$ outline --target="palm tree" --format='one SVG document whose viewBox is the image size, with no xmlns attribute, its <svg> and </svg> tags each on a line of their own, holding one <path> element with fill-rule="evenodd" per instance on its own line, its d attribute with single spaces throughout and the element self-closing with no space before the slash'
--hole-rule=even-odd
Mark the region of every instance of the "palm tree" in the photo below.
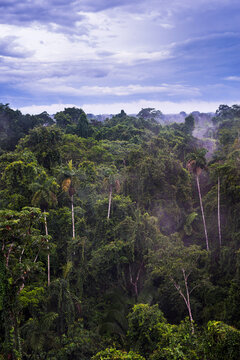
<svg viewBox="0 0 240 360">
<path fill-rule="evenodd" d="M 54 333 L 51 328 L 54 323 L 58 317 L 58 314 L 54 312 L 48 312 L 45 314 L 41 313 L 36 314 L 34 317 L 30 317 L 26 323 L 22 326 L 21 330 L 25 337 L 25 340 L 23 346 L 23 350 L 25 347 L 31 349 L 32 354 L 30 358 L 35 357 L 39 359 L 39 357 L 46 359 L 45 354 L 52 348 L 56 345 L 56 337 Z"/>
<path fill-rule="evenodd" d="M 64 192 L 68 192 L 69 195 L 71 200 L 71 204 L 72 222 L 72 236 L 74 240 L 75 238 L 75 226 L 74 207 L 74 197 L 75 191 L 74 178 L 76 177 L 77 173 L 77 172 L 73 167 L 72 160 L 70 160 L 66 166 L 62 168 L 61 169 L 62 176 L 63 178 L 62 185 L 62 189 Z"/>
<path fill-rule="evenodd" d="M 203 206 L 200 186 L 199 177 L 203 169 L 206 169 L 206 162 L 205 155 L 207 151 L 204 149 L 199 149 L 194 152 L 187 155 L 187 169 L 192 172 L 195 176 L 197 185 L 199 198 L 202 217 L 203 223 L 206 242 L 206 247 L 208 252 L 209 250 L 208 234 L 207 231 L 206 224 Z"/>
<path fill-rule="evenodd" d="M 51 207 L 56 205 L 57 203 L 57 199 L 56 194 L 58 187 L 58 185 L 56 181 L 53 177 L 48 177 L 45 171 L 42 171 L 38 177 L 36 182 L 32 185 L 32 188 L 34 192 L 34 195 L 32 199 L 32 204 L 35 206 L 39 206 L 44 216 L 45 233 L 48 238 L 48 231 L 46 211 Z M 50 255 L 48 252 L 48 287 L 50 284 Z"/>
</svg>

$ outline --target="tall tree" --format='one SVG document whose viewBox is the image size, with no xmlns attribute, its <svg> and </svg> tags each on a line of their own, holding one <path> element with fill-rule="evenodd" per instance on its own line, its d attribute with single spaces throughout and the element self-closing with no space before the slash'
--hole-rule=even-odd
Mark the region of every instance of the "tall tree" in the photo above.
<svg viewBox="0 0 240 360">
<path fill-rule="evenodd" d="M 111 207 L 113 190 L 115 189 L 118 194 L 120 190 L 120 179 L 119 181 L 120 176 L 115 165 L 110 165 L 112 166 L 106 167 L 104 166 L 99 168 L 100 174 L 103 178 L 103 188 L 108 191 L 108 207 L 107 218 L 109 221 L 111 211 Z"/>
<path fill-rule="evenodd" d="M 64 192 L 68 192 L 69 195 L 71 200 L 72 222 L 72 236 L 74 240 L 75 238 L 75 223 L 74 204 L 74 195 L 76 190 L 75 189 L 75 180 L 77 176 L 77 171 L 73 166 L 72 160 L 70 160 L 67 165 L 61 168 L 60 171 L 61 172 L 60 176 L 63 180 L 62 181 L 62 189 Z"/>
<path fill-rule="evenodd" d="M 206 254 L 206 250 L 202 250 L 197 246 L 193 245 L 186 247 L 176 236 L 172 236 L 170 239 L 163 237 L 160 238 L 158 250 L 150 253 L 149 262 L 150 260 L 153 275 L 165 276 L 166 281 L 173 285 L 185 303 L 192 326 L 192 331 L 194 334 L 193 316 L 191 302 L 191 295 L 195 288 L 200 286 L 204 278 L 203 273 L 204 269 L 201 269 L 201 262 Z"/>
<path fill-rule="evenodd" d="M 211 170 L 213 170 L 212 175 L 214 179 L 213 180 L 217 181 L 217 211 L 218 227 L 218 231 L 219 245 L 221 248 L 222 242 L 221 222 L 221 198 L 220 200 L 221 192 L 221 178 L 225 171 L 225 168 L 221 161 L 219 159 L 219 161 L 211 165 Z"/>
<path fill-rule="evenodd" d="M 34 195 L 32 199 L 32 204 L 35 206 L 39 206 L 42 212 L 43 212 L 44 220 L 45 232 L 46 236 L 49 236 L 48 232 L 47 219 L 46 211 L 51 207 L 56 205 L 57 203 L 57 198 L 56 193 L 59 187 L 56 181 L 53 177 L 48 177 L 44 169 L 38 177 L 37 180 L 32 186 L 32 190 L 34 191 Z M 48 257 L 47 255 L 48 263 L 48 287 L 50 284 L 50 255 L 48 251 Z"/>
<path fill-rule="evenodd" d="M 199 177 L 203 169 L 206 169 L 206 162 L 205 155 L 207 151 L 204 149 L 199 149 L 192 153 L 188 154 L 186 158 L 187 160 L 187 166 L 188 170 L 192 172 L 195 176 L 197 185 L 198 192 L 201 211 L 203 223 L 206 242 L 206 247 L 209 252 L 209 243 L 207 230 L 204 211 L 202 201 L 201 191 L 200 186 Z"/>
</svg>

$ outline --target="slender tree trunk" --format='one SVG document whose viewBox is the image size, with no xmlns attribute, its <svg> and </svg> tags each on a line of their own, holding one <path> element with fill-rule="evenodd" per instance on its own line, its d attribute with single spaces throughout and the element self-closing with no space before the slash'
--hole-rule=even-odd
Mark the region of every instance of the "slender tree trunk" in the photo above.
<svg viewBox="0 0 240 360">
<path fill-rule="evenodd" d="M 204 228 L 205 235 L 206 241 L 206 246 L 208 252 L 209 250 L 209 248 L 208 237 L 206 225 L 204 212 L 203 207 L 201 193 L 199 180 L 199 176 L 197 175 L 196 174 L 196 179 L 198 191 L 199 197 L 200 205 L 202 216 Z"/>
<path fill-rule="evenodd" d="M 109 221 L 110 215 L 111 206 L 112 194 L 112 185 L 110 185 L 109 193 L 109 197 L 108 212 L 107 218 Z"/>
<path fill-rule="evenodd" d="M 219 242 L 220 248 L 222 243 L 221 232 L 221 224 L 220 209 L 220 177 L 218 177 L 218 228 L 219 238 Z"/>
<path fill-rule="evenodd" d="M 140 275 L 141 270 L 143 265 L 143 261 L 142 261 L 137 273 L 135 281 L 133 281 L 131 266 L 129 263 L 129 270 L 130 282 L 133 287 L 135 295 L 135 298 L 137 302 L 138 294 L 138 283 Z"/>
<path fill-rule="evenodd" d="M 74 240 L 75 238 L 75 227 L 74 212 L 74 202 L 73 195 L 71 195 L 72 215 L 72 236 Z"/>
<path fill-rule="evenodd" d="M 175 279 L 170 279 L 172 280 L 175 287 L 183 299 L 186 305 L 188 312 L 191 324 L 192 334 L 194 334 L 194 327 L 192 314 L 191 307 L 190 298 L 190 294 L 188 286 L 188 278 L 190 274 L 186 274 L 184 269 L 182 269 L 183 276 L 184 280 L 186 296 L 183 292 L 180 286 L 173 280 Z"/>
<path fill-rule="evenodd" d="M 185 271 L 186 270 L 182 269 L 183 277 L 184 277 L 184 281 L 186 293 L 186 303 L 189 314 L 190 321 L 191 321 L 192 332 L 194 335 L 194 331 L 193 320 L 191 308 L 190 297 L 188 286 L 188 276 L 190 275 L 186 275 Z"/>
<path fill-rule="evenodd" d="M 50 286 L 50 256 L 49 252 L 47 257 L 48 267 L 48 286 Z M 44 215 L 45 231 L 47 237 L 48 235 L 48 231 L 47 222 L 45 210 L 44 211 Z M 47 241 L 48 243 L 48 240 Z"/>
</svg>

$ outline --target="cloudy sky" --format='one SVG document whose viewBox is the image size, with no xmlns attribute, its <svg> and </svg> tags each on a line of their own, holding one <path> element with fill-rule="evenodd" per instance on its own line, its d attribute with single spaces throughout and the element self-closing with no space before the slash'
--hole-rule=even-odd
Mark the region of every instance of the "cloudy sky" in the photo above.
<svg viewBox="0 0 240 360">
<path fill-rule="evenodd" d="M 215 111 L 220 103 L 240 103 L 240 0 L 68 0 L 0 0 L 0 103 L 9 103 L 11 107 L 20 109 L 24 112 L 38 113 L 44 110 L 53 113 L 67 106 L 82 107 L 87 113 L 116 113 L 123 109 L 129 113 L 136 113 L 143 107 L 154 107 L 168 113 L 197 110 L 204 111 Z"/>
</svg>

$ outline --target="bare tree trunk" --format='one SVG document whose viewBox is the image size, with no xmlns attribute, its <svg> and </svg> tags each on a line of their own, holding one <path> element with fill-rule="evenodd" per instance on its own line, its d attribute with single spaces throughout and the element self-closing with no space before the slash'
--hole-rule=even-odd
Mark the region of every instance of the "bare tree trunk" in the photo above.
<svg viewBox="0 0 240 360">
<path fill-rule="evenodd" d="M 8 268 L 9 262 L 9 260 L 10 254 L 13 248 L 14 244 L 12 243 L 9 248 L 7 255 L 5 255 L 6 259 L 6 268 Z"/>
<path fill-rule="evenodd" d="M 111 206 L 112 194 L 112 185 L 110 185 L 109 193 L 109 197 L 108 212 L 107 218 L 109 221 L 110 215 Z"/>
<path fill-rule="evenodd" d="M 220 210 L 220 177 L 218 177 L 218 228 L 219 238 L 219 242 L 220 248 L 222 243 L 221 232 L 221 225 Z"/>
<path fill-rule="evenodd" d="M 143 265 L 143 260 L 138 270 L 135 281 L 133 281 L 131 266 L 129 263 L 129 270 L 130 282 L 134 289 L 135 297 L 137 301 L 138 293 L 138 283 L 140 275 L 141 270 Z"/>
<path fill-rule="evenodd" d="M 192 333 L 194 333 L 193 319 L 192 314 L 190 300 L 190 295 L 188 287 L 188 278 L 190 274 L 186 275 L 185 271 L 186 270 L 182 269 L 183 277 L 184 277 L 184 281 L 186 292 L 186 301 L 187 307 L 189 314 L 190 322 L 191 320 Z"/>
<path fill-rule="evenodd" d="M 193 291 L 189 292 L 188 283 L 188 278 L 190 274 L 186 274 L 184 269 L 182 269 L 183 276 L 184 280 L 186 295 L 183 292 L 180 286 L 172 279 L 170 280 L 172 280 L 175 287 L 183 299 L 186 305 L 188 312 L 191 324 L 192 334 L 194 334 L 194 329 L 192 313 L 191 308 L 190 297 L 190 293 Z"/>
<path fill-rule="evenodd" d="M 199 180 L 199 176 L 197 175 L 196 174 L 196 179 L 198 190 L 200 205 L 202 216 L 204 228 L 205 235 L 206 241 L 206 246 L 208 252 L 209 250 L 209 248 L 208 237 L 206 225 L 204 212 L 203 207 L 201 193 Z"/>
<path fill-rule="evenodd" d="M 74 206 L 73 195 L 71 195 L 71 199 L 72 211 L 72 236 L 74 240 L 75 238 L 75 227 L 74 212 Z"/>
<path fill-rule="evenodd" d="M 47 257 L 48 263 L 48 286 L 50 286 L 50 256 L 49 252 Z M 47 222 L 45 210 L 44 211 L 44 215 L 45 231 L 47 237 L 48 235 L 48 231 Z M 48 240 L 47 241 L 48 243 Z"/>
</svg>

